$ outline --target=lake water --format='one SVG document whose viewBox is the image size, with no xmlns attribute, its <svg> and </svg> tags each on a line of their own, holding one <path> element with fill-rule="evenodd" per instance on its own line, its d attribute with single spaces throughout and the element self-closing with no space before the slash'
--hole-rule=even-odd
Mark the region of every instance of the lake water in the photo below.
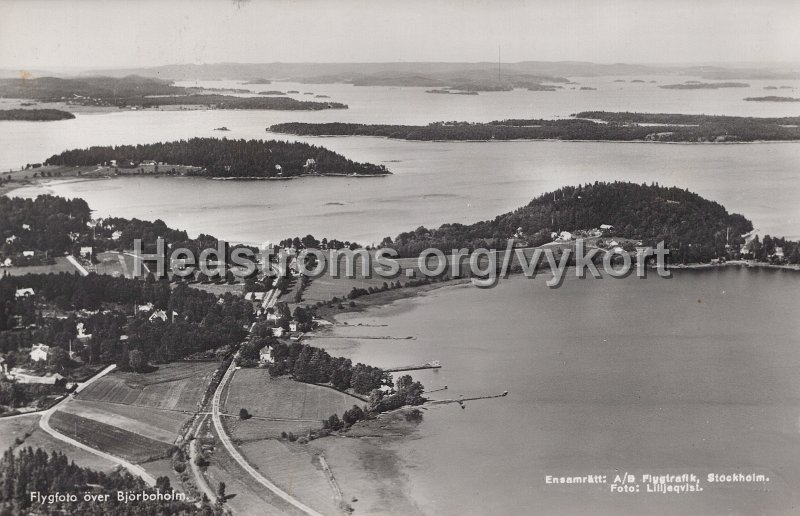
<svg viewBox="0 0 800 516">
<path fill-rule="evenodd" d="M 413 372 L 429 389 L 450 387 L 429 396 L 442 399 L 511 392 L 504 398 L 440 406 L 427 410 L 417 438 L 396 446 L 405 462 L 414 499 L 427 514 L 795 514 L 800 500 L 800 322 L 797 311 L 800 300 L 796 273 L 780 271 L 730 269 L 714 271 L 680 271 L 672 278 L 579 280 L 570 275 L 561 288 L 550 291 L 541 281 L 514 277 L 487 291 L 468 286 L 442 288 L 424 296 L 340 318 L 350 324 L 368 325 L 335 328 L 342 339 L 318 339 L 312 342 L 356 361 L 387 367 L 438 359 L 444 364 L 439 372 Z M 769 485 L 705 485 L 705 492 L 693 494 L 612 494 L 602 487 L 544 485 L 545 475 L 621 474 L 626 471 L 634 474 L 763 472 L 770 477 Z M 412 340 L 357 339 L 366 336 L 416 337 Z"/>
<path fill-rule="evenodd" d="M 264 132 L 268 125 L 289 121 L 347 121 L 391 123 L 426 123 L 439 120 L 477 121 L 529 116 L 556 117 L 587 109 L 717 113 L 768 116 L 800 115 L 800 105 L 744 102 L 742 97 L 761 94 L 764 85 L 800 85 L 797 81 L 751 81 L 751 88 L 710 90 L 664 90 L 651 83 L 616 83 L 613 78 L 581 78 L 576 81 L 599 88 L 595 91 L 501 92 L 473 96 L 425 94 L 423 88 L 356 87 L 347 85 L 307 85 L 288 83 L 248 86 L 256 90 L 278 89 L 323 94 L 350 105 L 350 109 L 315 112 L 287 111 L 125 111 L 103 114 L 78 114 L 75 120 L 48 123 L 4 122 L 0 125 L 0 171 L 39 161 L 65 149 L 102 145 L 146 143 L 201 136 L 239 138 L 271 138 L 303 141 L 327 147 L 354 160 L 385 164 L 395 175 L 384 178 L 312 178 L 281 182 L 228 182 L 176 179 L 125 179 L 105 182 L 54 184 L 48 190 L 61 195 L 84 197 L 99 214 L 158 218 L 194 233 L 205 232 L 234 241 L 261 242 L 308 234 L 372 243 L 406 230 L 450 222 L 470 223 L 515 209 L 537 195 L 562 186 L 599 180 L 651 181 L 687 188 L 751 218 L 762 232 L 800 239 L 800 144 L 788 143 L 716 146 L 621 143 L 533 142 L 411 142 L 362 137 L 301 138 Z M 205 81 L 211 87 L 245 87 L 235 81 Z M 644 78 L 665 83 L 681 82 L 681 77 Z M 224 125 L 232 130 L 223 134 L 212 129 Z M 40 189 L 18 191 L 22 195 L 36 195 Z"/>
<path fill-rule="evenodd" d="M 567 280 L 560 289 L 550 291 L 539 282 L 514 277 L 494 289 L 448 288 L 348 318 L 349 322 L 388 325 L 336 330 L 348 339 L 319 341 L 337 352 L 378 366 L 441 359 L 444 370 L 417 374 L 429 388 L 450 385 L 443 397 L 511 391 L 507 398 L 430 408 L 420 429 L 420 438 L 399 445 L 416 502 L 430 514 L 737 513 L 786 513 L 800 502 L 800 359 L 797 275 L 772 271 L 726 270 L 678 273 L 673 280 Z M 49 123 L 0 122 L 0 169 L 15 168 L 72 147 L 143 143 L 199 136 L 295 139 L 325 146 L 355 160 L 386 164 L 395 175 L 382 178 L 308 178 L 276 182 L 227 182 L 181 178 L 126 178 L 92 181 L 56 181 L 15 192 L 29 197 L 45 192 L 85 198 L 98 214 L 165 220 L 171 226 L 212 234 L 230 241 L 259 242 L 309 234 L 370 243 L 422 225 L 431 227 L 448 222 L 472 223 L 517 208 L 539 194 L 566 185 L 597 181 L 656 182 L 690 189 L 752 219 L 761 232 L 800 239 L 800 144 L 706 145 L 546 142 L 410 142 L 360 137 L 300 138 L 265 133 L 267 125 L 287 121 L 337 121 L 423 123 L 439 120 L 489 120 L 512 117 L 563 116 L 585 109 L 625 110 L 777 116 L 800 115 L 800 104 L 743 103 L 742 97 L 765 94 L 762 86 L 785 81 L 752 81 L 751 89 L 666 91 L 648 83 L 620 83 L 606 78 L 577 80 L 597 91 L 483 93 L 477 96 L 430 95 L 419 88 L 357 88 L 350 86 L 273 84 L 253 88 L 310 91 L 350 105 L 347 111 L 303 112 L 189 111 L 79 114 L 75 120 Z M 770 473 L 767 491 L 739 486 L 709 490 L 699 495 L 616 495 L 599 490 L 544 487 L 544 475 L 632 472 L 678 472 L 757 470 Z M 416 341 L 358 340 L 351 337 L 373 335 L 416 336 Z M 656 78 L 660 83 L 680 82 L 686 78 Z M 242 87 L 225 81 L 208 85 Z M 230 133 L 211 131 L 224 124 Z"/>
</svg>

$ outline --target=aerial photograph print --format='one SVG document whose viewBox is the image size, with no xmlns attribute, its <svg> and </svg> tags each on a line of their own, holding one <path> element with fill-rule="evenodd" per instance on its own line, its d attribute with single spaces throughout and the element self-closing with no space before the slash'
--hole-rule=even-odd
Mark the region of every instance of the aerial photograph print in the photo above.
<svg viewBox="0 0 800 516">
<path fill-rule="evenodd" d="M 0 0 L 0 516 L 262 516 L 800 516 L 800 2 L 793 0 L 404 0 Z"/>
</svg>

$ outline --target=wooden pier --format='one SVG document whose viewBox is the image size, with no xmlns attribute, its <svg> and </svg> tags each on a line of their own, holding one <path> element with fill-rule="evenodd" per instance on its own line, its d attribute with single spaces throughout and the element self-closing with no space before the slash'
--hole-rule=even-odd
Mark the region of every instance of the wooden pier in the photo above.
<svg viewBox="0 0 800 516">
<path fill-rule="evenodd" d="M 400 372 L 417 370 L 430 369 L 439 369 L 442 367 L 440 361 L 436 360 L 422 364 L 403 366 L 383 369 L 387 372 Z"/>
</svg>

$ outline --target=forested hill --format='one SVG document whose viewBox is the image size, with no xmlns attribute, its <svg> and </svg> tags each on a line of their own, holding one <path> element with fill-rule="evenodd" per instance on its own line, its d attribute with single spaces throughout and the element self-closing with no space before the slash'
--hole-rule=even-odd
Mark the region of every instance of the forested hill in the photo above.
<svg viewBox="0 0 800 516">
<path fill-rule="evenodd" d="M 306 174 L 383 175 L 389 173 L 385 166 L 355 162 L 325 148 L 304 143 L 255 140 L 238 140 L 202 138 L 154 144 L 95 147 L 65 151 L 48 159 L 44 164 L 62 166 L 87 166 L 108 164 L 114 161 L 121 167 L 135 167 L 146 160 L 164 164 L 203 167 L 197 175 L 225 178 L 243 178 L 254 177 L 267 178 L 292 177 Z"/>
<path fill-rule="evenodd" d="M 437 122 L 422 126 L 343 123 L 284 123 L 271 126 L 268 131 L 306 136 L 332 136 L 341 135 L 378 136 L 396 139 L 427 141 L 504 140 L 530 139 L 535 140 L 620 141 L 681 142 L 725 142 L 786 141 L 800 140 L 799 117 L 767 118 L 671 114 L 625 113 L 594 111 L 577 113 L 568 119 L 515 119 L 494 121 L 489 123 Z"/>
<path fill-rule="evenodd" d="M 643 241 L 644 245 L 652 245 L 663 240 L 667 247 L 678 250 L 678 258 L 694 262 L 706 260 L 724 254 L 727 234 L 731 245 L 742 241 L 741 235 L 752 229 L 752 223 L 741 215 L 728 213 L 723 206 L 684 189 L 622 182 L 598 183 L 566 187 L 537 197 L 525 206 L 492 219 L 470 225 L 446 224 L 436 229 L 421 228 L 398 235 L 391 245 L 403 256 L 413 256 L 429 246 L 449 251 L 454 248 L 491 246 L 504 249 L 505 242 L 521 229 L 525 240 L 531 245 L 539 245 L 552 241 L 551 232 L 589 230 L 606 224 L 614 226 L 613 235 Z M 388 245 L 391 239 L 384 239 L 384 245 Z"/>
</svg>

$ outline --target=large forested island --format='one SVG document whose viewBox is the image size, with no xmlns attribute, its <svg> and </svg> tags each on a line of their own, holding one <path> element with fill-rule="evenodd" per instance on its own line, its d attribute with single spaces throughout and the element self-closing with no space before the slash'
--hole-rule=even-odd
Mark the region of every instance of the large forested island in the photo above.
<svg viewBox="0 0 800 516">
<path fill-rule="evenodd" d="M 52 109 L 11 109 L 9 110 L 0 110 L 0 121 L 53 121 L 71 119 L 76 118 L 73 114 L 62 110 Z"/>
<path fill-rule="evenodd" d="M 253 140 L 237 140 L 206 138 L 194 138 L 187 140 L 139 145 L 108 146 L 69 150 L 48 158 L 44 165 L 65 166 L 85 166 L 104 165 L 119 168 L 137 168 L 143 163 L 155 163 L 155 167 L 161 165 L 164 172 L 170 165 L 181 165 L 199 168 L 190 175 L 218 178 L 289 178 L 304 175 L 336 175 L 369 176 L 390 174 L 385 166 L 355 162 L 325 148 L 304 143 L 292 142 Z"/>
<path fill-rule="evenodd" d="M 800 117 L 768 118 L 674 114 L 623 113 L 616 112 L 588 111 L 575 114 L 570 119 L 516 119 L 479 123 L 457 122 L 436 122 L 424 126 L 341 123 L 287 123 L 272 125 L 268 130 L 274 132 L 308 136 L 339 135 L 379 136 L 395 139 L 430 141 L 441 140 L 517 140 L 521 139 L 542 140 L 687 142 L 729 142 L 784 141 L 800 139 Z"/>
<path fill-rule="evenodd" d="M 564 188 L 538 196 L 527 205 L 489 220 L 468 225 L 446 224 L 435 229 L 419 228 L 399 235 L 393 239 L 386 237 L 382 245 L 393 247 L 402 256 L 415 256 L 428 246 L 445 250 L 482 247 L 503 249 L 508 239 L 515 236 L 529 246 L 537 246 L 553 241 L 552 234 L 567 231 L 576 236 L 605 225 L 614 227 L 606 232 L 616 238 L 626 238 L 653 247 L 662 240 L 671 251 L 669 260 L 674 263 L 698 263 L 739 253 L 744 240 L 742 236 L 753 230 L 752 223 L 742 215 L 729 213 L 722 205 L 681 188 L 620 182 L 609 183 L 598 182 L 591 184 Z M 765 236 L 764 247 L 752 242 L 752 257 L 766 261 L 775 246 L 782 247 L 787 256 L 800 261 L 798 243 Z"/>
<path fill-rule="evenodd" d="M 301 101 L 289 98 L 255 97 L 241 97 L 221 94 L 200 88 L 187 88 L 176 86 L 170 81 L 131 75 L 122 78 L 102 77 L 92 77 L 69 79 L 49 77 L 17 79 L 0 79 L 0 98 L 10 98 L 34 100 L 42 102 L 64 102 L 77 105 L 128 108 L 152 108 L 164 106 L 199 106 L 223 109 L 300 110 L 347 109 L 345 104 L 330 102 Z"/>
</svg>

